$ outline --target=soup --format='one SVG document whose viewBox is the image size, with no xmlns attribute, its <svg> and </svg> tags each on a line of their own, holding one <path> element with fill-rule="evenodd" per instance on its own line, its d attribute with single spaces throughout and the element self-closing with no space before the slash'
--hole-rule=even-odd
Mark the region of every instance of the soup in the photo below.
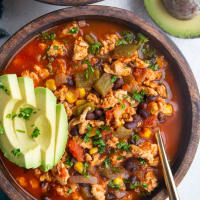
<svg viewBox="0 0 200 200">
<path fill-rule="evenodd" d="M 44 173 L 40 168 L 34 169 L 27 169 L 19 167 L 12 163 L 1 155 L 6 167 L 16 181 L 26 190 L 37 199 L 48 200 L 63 199 L 95 199 L 100 200 L 114 199 L 133 200 L 140 199 L 149 194 L 157 187 L 162 176 L 157 144 L 155 138 L 155 133 L 160 129 L 162 134 L 169 161 L 174 161 L 180 139 L 181 115 L 181 101 L 178 87 L 173 76 L 172 67 L 158 50 L 154 48 L 149 38 L 124 26 L 103 21 L 93 20 L 69 22 L 58 26 L 36 37 L 26 44 L 13 58 L 4 70 L 4 74 L 14 74 L 31 78 L 34 82 L 35 87 L 41 86 L 46 87 L 53 91 L 58 103 L 63 104 L 68 115 L 69 129 L 68 142 L 63 157 L 54 168 Z"/>
</svg>

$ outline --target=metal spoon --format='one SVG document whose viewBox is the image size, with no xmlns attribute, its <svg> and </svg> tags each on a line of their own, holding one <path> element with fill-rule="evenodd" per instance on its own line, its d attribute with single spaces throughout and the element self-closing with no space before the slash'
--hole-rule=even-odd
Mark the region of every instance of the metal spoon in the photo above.
<svg viewBox="0 0 200 200">
<path fill-rule="evenodd" d="M 165 183 L 168 191 L 169 197 L 170 200 L 180 200 L 179 197 L 174 180 L 170 167 L 168 161 L 164 147 L 164 145 L 161 136 L 160 132 L 159 130 L 156 134 L 156 138 L 158 146 L 159 153 L 162 165 L 164 177 Z"/>
</svg>

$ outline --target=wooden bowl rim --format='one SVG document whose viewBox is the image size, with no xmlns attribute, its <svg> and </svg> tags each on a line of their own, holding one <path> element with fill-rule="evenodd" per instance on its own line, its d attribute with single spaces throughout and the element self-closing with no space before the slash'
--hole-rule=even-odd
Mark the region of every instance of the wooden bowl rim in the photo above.
<svg viewBox="0 0 200 200">
<path fill-rule="evenodd" d="M 129 11 L 123 9 L 106 6 L 85 6 L 83 7 L 73 7 L 57 10 L 39 17 L 23 27 L 12 36 L 0 49 L 0 65 L 3 68 L 16 52 L 20 48 L 29 40 L 42 31 L 66 21 L 71 21 L 75 19 L 96 19 L 103 18 L 111 21 L 113 20 L 125 23 L 129 26 L 133 26 L 137 29 L 146 34 L 152 39 L 162 46 L 176 63 L 181 72 L 188 90 L 188 97 L 191 102 L 191 134 L 187 145 L 185 154 L 179 166 L 174 175 L 176 184 L 179 184 L 187 172 L 194 158 L 198 146 L 200 134 L 199 135 L 200 103 L 200 99 L 197 85 L 191 70 L 187 62 L 180 51 L 178 49 L 173 42 L 160 31 L 137 16 Z M 0 162 L 0 186 L 5 193 L 13 200 L 21 200 L 34 199 L 17 184 L 9 175 L 2 162 Z M 162 186 L 161 190 L 152 197 L 153 200 L 164 200 L 167 196 L 166 190 Z"/>
<path fill-rule="evenodd" d="M 80 6 L 84 5 L 91 4 L 103 1 L 104 0 L 34 0 L 40 2 L 54 5 L 67 6 Z"/>
</svg>

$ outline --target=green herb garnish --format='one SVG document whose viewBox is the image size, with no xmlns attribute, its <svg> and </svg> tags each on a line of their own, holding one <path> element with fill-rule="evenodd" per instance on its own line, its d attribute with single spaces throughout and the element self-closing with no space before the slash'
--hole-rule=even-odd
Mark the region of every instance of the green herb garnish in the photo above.
<svg viewBox="0 0 200 200">
<path fill-rule="evenodd" d="M 56 38 L 56 34 L 54 33 L 43 33 L 41 34 L 43 39 L 46 40 L 54 40 Z"/>
<path fill-rule="evenodd" d="M 91 64 L 89 59 L 82 61 L 82 64 L 87 64 L 88 66 L 88 68 L 89 72 L 94 72 L 94 70 Z"/>
<path fill-rule="evenodd" d="M 132 42 L 135 37 L 133 33 L 129 31 L 125 31 L 127 32 L 123 32 L 122 35 L 123 38 L 130 43 Z"/>
<path fill-rule="evenodd" d="M 111 83 L 113 83 L 117 80 L 117 76 L 113 75 L 111 79 Z"/>
<path fill-rule="evenodd" d="M 68 155 L 66 159 L 66 164 L 71 167 L 75 164 L 72 162 L 70 157 Z"/>
<path fill-rule="evenodd" d="M 7 87 L 0 81 L 0 89 L 4 90 L 5 93 L 9 95 L 10 95 L 10 93 Z"/>
<path fill-rule="evenodd" d="M 16 157 L 19 157 L 21 153 L 20 149 L 19 148 L 18 149 L 14 149 L 10 152 Z"/>
<path fill-rule="evenodd" d="M 55 45 L 56 46 L 53 46 L 54 51 L 55 50 L 58 50 L 59 48 L 59 47 Z"/>
<path fill-rule="evenodd" d="M 2 122 L 0 120 L 0 135 L 3 135 L 5 132 Z"/>
<path fill-rule="evenodd" d="M 22 108 L 21 107 L 20 112 L 17 116 L 20 118 L 22 118 L 26 120 L 29 120 L 31 115 L 33 112 L 33 108 L 28 107 L 26 108 Z"/>
<path fill-rule="evenodd" d="M 98 139 L 94 138 L 93 145 L 98 147 L 99 150 L 98 151 L 100 154 L 106 151 L 105 150 L 106 145 L 103 139 Z"/>
<path fill-rule="evenodd" d="M 145 90 L 140 91 L 142 92 L 137 92 L 136 89 L 133 93 L 133 100 L 134 98 L 137 102 L 141 102 L 144 101 L 144 96 L 146 93 L 147 92 Z"/>
<path fill-rule="evenodd" d="M 69 194 L 73 193 L 72 192 L 72 190 L 70 189 L 66 192 Z"/>
<path fill-rule="evenodd" d="M 112 181 L 108 183 L 108 186 L 115 189 L 120 189 L 120 184 L 116 184 Z"/>
<path fill-rule="evenodd" d="M 79 28 L 77 27 L 75 27 L 71 29 L 67 32 L 73 34 L 77 34 L 79 30 Z"/>
<path fill-rule="evenodd" d="M 118 40 L 116 43 L 117 45 L 128 44 L 128 42 L 126 40 L 122 39 L 123 40 Z"/>
<path fill-rule="evenodd" d="M 138 162 L 139 161 L 141 165 L 144 165 L 148 162 L 146 160 L 142 158 L 138 158 Z"/>
<path fill-rule="evenodd" d="M 137 36 L 139 40 L 139 44 L 138 42 L 139 46 L 140 46 L 140 45 L 149 41 L 150 40 L 141 33 L 138 33 Z"/>
<path fill-rule="evenodd" d="M 145 184 L 144 182 L 142 185 L 141 183 L 141 187 L 146 188 L 147 186 L 146 182 Z"/>
<path fill-rule="evenodd" d="M 136 144 L 139 140 L 139 138 L 138 134 L 134 134 L 131 138 Z"/>
<path fill-rule="evenodd" d="M 125 105 L 122 101 L 122 100 L 118 98 L 118 100 L 121 105 L 122 109 L 125 109 Z"/>
<path fill-rule="evenodd" d="M 150 64 L 149 68 L 153 70 L 153 71 L 157 71 L 159 69 L 159 65 L 157 64 L 153 65 L 155 64 Z"/>
<path fill-rule="evenodd" d="M 108 158 L 107 157 L 104 161 L 105 167 L 108 168 L 109 168 L 111 164 L 111 160 Z"/>
<path fill-rule="evenodd" d="M 90 45 L 88 49 L 88 52 L 94 54 L 99 54 L 100 48 L 102 45 L 100 42 L 95 41 L 94 44 Z"/>
<path fill-rule="evenodd" d="M 100 128 L 100 129 L 105 130 L 110 130 L 110 128 L 105 125 L 102 125 Z"/>
<path fill-rule="evenodd" d="M 90 138 L 90 133 L 92 129 L 93 128 L 89 125 L 88 124 L 87 129 L 88 131 L 84 137 L 83 141 L 85 142 L 89 142 L 90 141 L 89 136 Z"/>
<path fill-rule="evenodd" d="M 36 126 L 31 136 L 32 138 L 36 138 L 40 135 L 40 131 Z"/>
<path fill-rule="evenodd" d="M 139 182 L 135 181 L 137 182 L 131 183 L 130 184 L 130 189 L 133 189 L 134 190 L 138 188 L 139 186 Z"/>
<path fill-rule="evenodd" d="M 121 142 L 117 143 L 117 149 L 120 149 L 124 151 L 128 151 L 127 152 L 131 150 L 131 148 L 129 144 L 123 141 L 124 142 Z"/>
<path fill-rule="evenodd" d="M 89 166 L 87 162 L 85 162 L 83 166 L 83 172 L 82 173 L 86 178 L 88 174 L 87 175 L 87 170 L 88 166 Z"/>
<path fill-rule="evenodd" d="M 25 133 L 25 131 L 24 130 L 16 129 L 17 132 L 21 133 Z"/>
<path fill-rule="evenodd" d="M 118 159 L 116 160 L 122 160 L 124 158 L 120 156 L 116 158 Z"/>
</svg>

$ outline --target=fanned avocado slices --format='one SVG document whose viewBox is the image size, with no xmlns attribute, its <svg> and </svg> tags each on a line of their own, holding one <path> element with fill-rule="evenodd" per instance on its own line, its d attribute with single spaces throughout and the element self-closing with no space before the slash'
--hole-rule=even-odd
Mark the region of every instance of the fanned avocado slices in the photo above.
<svg viewBox="0 0 200 200">
<path fill-rule="evenodd" d="M 184 38 L 192 38 L 200 35 L 200 14 L 192 19 L 190 20 L 180 20 L 175 18 L 169 14 L 165 8 L 163 2 L 162 4 L 162 0 L 144 0 L 144 4 L 146 8 L 146 9 L 153 20 L 166 32 L 174 36 Z"/>
</svg>

